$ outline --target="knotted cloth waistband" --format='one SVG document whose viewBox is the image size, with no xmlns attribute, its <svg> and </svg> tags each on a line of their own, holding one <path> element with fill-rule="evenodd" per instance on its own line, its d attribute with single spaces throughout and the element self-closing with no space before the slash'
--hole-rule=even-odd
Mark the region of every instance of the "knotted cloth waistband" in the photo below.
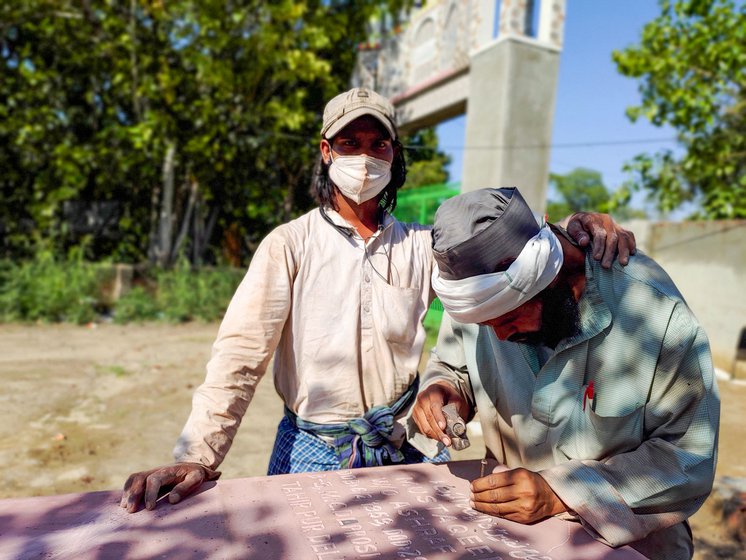
<svg viewBox="0 0 746 560">
<path fill-rule="evenodd" d="M 390 440 L 394 426 L 394 417 L 403 411 L 415 398 L 419 385 L 419 375 L 403 394 L 391 406 L 377 406 L 368 410 L 363 417 L 353 419 L 343 424 L 320 424 L 304 420 L 285 407 L 285 414 L 299 429 L 310 432 L 316 435 L 332 437 L 335 449 L 340 461 L 341 468 L 353 468 L 375 466 L 404 462 L 404 456 Z"/>
</svg>

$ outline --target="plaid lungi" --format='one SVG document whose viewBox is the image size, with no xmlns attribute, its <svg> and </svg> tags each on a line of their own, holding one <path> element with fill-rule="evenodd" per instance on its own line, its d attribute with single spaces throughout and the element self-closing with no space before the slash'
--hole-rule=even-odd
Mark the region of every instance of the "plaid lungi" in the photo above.
<svg viewBox="0 0 746 560">
<path fill-rule="evenodd" d="M 398 449 L 388 439 L 393 429 L 394 417 L 410 404 L 417 392 L 418 378 L 399 399 L 389 407 L 379 406 L 371 409 L 362 417 L 343 424 L 328 425 L 318 424 L 301 419 L 286 408 L 284 417 L 280 423 L 268 470 L 268 475 L 301 472 L 309 472 L 392 464 L 434 462 L 444 462 L 451 458 L 446 448 L 431 460 L 406 442 Z M 318 436 L 320 434 L 334 438 L 334 446 Z"/>
<path fill-rule="evenodd" d="M 338 470 L 342 469 L 339 457 L 335 451 L 334 447 L 312 433 L 299 429 L 286 415 L 279 423 L 276 440 L 270 460 L 267 474 L 271 475 L 293 473 Z M 440 463 L 450 460 L 450 455 L 446 447 L 431 460 L 407 442 L 404 442 L 400 450 L 404 458 L 403 463 L 407 464 L 426 463 Z"/>
</svg>

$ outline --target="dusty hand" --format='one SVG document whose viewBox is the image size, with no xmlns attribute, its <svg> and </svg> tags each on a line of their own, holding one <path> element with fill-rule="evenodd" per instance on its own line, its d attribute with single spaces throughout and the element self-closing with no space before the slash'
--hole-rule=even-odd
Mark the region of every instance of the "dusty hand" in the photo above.
<svg viewBox="0 0 746 560">
<path fill-rule="evenodd" d="M 490 474 L 482 478 L 478 478 L 471 483 L 471 506 L 478 511 L 497 516 L 516 522 L 529 524 L 568 510 L 542 477 L 538 474 L 523 468 L 518 468 Z"/>
<path fill-rule="evenodd" d="M 137 512 L 143 502 L 147 510 L 154 509 L 160 493 L 164 493 L 171 489 L 168 495 L 169 503 L 174 504 L 196 491 L 204 481 L 217 479 L 220 473 L 207 468 L 197 463 L 184 462 L 159 467 L 130 475 L 125 484 L 120 506 L 130 513 Z"/>
<path fill-rule="evenodd" d="M 603 268 L 610 268 L 616 254 L 620 264 L 624 265 L 628 264 L 629 256 L 636 253 L 636 244 L 634 234 L 620 227 L 608 214 L 577 212 L 570 217 L 566 228 L 568 233 L 581 247 L 592 246 L 592 255 L 595 260 L 600 260 Z"/>
<path fill-rule="evenodd" d="M 455 404 L 462 418 L 466 418 L 469 412 L 467 403 L 463 399 L 458 391 L 447 383 L 437 382 L 429 386 L 418 395 L 413 411 L 413 418 L 422 433 L 432 439 L 440 440 L 446 446 L 451 446 L 451 441 L 444 431 L 446 427 L 446 420 L 442 412 L 444 406 L 451 403 Z"/>
</svg>

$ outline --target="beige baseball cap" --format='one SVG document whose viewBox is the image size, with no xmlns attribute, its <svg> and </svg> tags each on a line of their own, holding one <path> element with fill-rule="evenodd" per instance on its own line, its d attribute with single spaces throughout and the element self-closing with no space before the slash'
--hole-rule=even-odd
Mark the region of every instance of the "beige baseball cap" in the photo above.
<svg viewBox="0 0 746 560">
<path fill-rule="evenodd" d="M 321 134 L 323 138 L 332 138 L 346 126 L 354 120 L 365 115 L 370 115 L 379 120 L 388 131 L 393 139 L 397 138 L 395 109 L 389 100 L 372 90 L 364 88 L 354 88 L 348 91 L 338 95 L 329 101 L 324 110 Z"/>
</svg>

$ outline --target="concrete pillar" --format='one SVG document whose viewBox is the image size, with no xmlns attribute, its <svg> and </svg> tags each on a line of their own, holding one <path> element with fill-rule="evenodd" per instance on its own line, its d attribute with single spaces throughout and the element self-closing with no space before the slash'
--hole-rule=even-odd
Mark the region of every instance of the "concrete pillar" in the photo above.
<svg viewBox="0 0 746 560">
<path fill-rule="evenodd" d="M 559 65 L 560 49 L 526 38 L 508 35 L 500 38 L 492 44 L 472 54 L 470 69 L 470 88 L 467 105 L 462 187 L 464 192 L 486 187 L 518 187 L 534 211 L 541 212 L 545 210 L 551 139 Z"/>
</svg>

